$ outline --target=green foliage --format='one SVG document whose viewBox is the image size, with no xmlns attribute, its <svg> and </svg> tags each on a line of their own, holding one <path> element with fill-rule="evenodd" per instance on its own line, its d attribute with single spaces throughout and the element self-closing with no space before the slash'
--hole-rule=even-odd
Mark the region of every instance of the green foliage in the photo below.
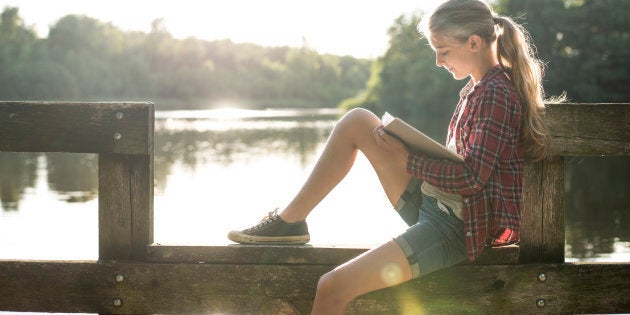
<svg viewBox="0 0 630 315">
<path fill-rule="evenodd" d="M 558 95 L 566 90 L 569 100 L 577 102 L 630 102 L 628 90 L 630 83 L 630 63 L 626 62 L 630 54 L 630 0 L 532 0 L 528 1 L 500 0 L 495 7 L 502 14 L 521 18 L 519 22 L 524 23 L 538 49 L 539 57 L 548 64 L 544 84 L 548 95 Z"/>
<path fill-rule="evenodd" d="M 162 20 L 154 20 L 151 33 L 124 32 L 110 24 L 85 16 L 67 15 L 50 27 L 48 38 L 39 39 L 33 30 L 25 26 L 16 8 L 7 7 L 1 15 L 0 26 L 0 100 L 153 100 L 161 107 L 205 108 L 227 101 L 255 107 L 287 106 L 294 107 L 306 106 L 327 107 L 335 106 L 342 100 L 357 94 L 368 78 L 371 61 L 345 56 L 321 55 L 307 48 L 265 47 L 249 44 L 235 44 L 228 40 L 216 41 L 205 41 L 194 38 L 176 39 L 169 34 Z"/>
<path fill-rule="evenodd" d="M 23 23 L 16 8 L 6 7 L 0 17 L 0 100 L 151 100 L 161 105 L 204 107 L 224 101 L 232 101 L 255 107 L 288 106 L 333 106 L 339 104 L 342 108 L 364 107 L 380 113 L 386 110 L 405 118 L 434 136 L 441 137 L 458 97 L 458 92 L 463 83 L 455 81 L 445 70 L 434 67 L 434 56 L 426 40 L 421 38 L 415 27 L 420 16 L 400 16 L 389 30 L 390 48 L 383 56 L 374 61 L 357 59 L 349 56 L 321 55 L 307 48 L 263 47 L 250 44 L 236 44 L 228 40 L 206 41 L 190 38 L 182 40 L 173 38 L 168 32 L 162 20 L 154 20 L 151 33 L 124 32 L 109 24 L 84 16 L 67 15 L 51 26 L 49 38 L 38 38 L 34 30 Z M 576 102 L 629 102 L 630 98 L 626 87 L 630 85 L 630 63 L 626 62 L 630 47 L 629 18 L 630 0 L 497 0 L 492 3 L 499 13 L 515 17 L 528 29 L 538 50 L 538 56 L 548 64 L 544 84 L 547 95 L 558 95 L 566 91 L 569 99 Z"/>
</svg>

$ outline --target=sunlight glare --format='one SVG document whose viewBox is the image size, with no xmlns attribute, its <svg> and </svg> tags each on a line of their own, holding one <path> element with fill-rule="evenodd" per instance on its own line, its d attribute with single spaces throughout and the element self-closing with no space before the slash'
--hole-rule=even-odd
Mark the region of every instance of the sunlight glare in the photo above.
<svg viewBox="0 0 630 315">
<path fill-rule="evenodd" d="M 385 283 L 390 286 L 398 284 L 403 281 L 402 280 L 402 271 L 399 265 L 394 263 L 391 263 L 387 264 L 382 268 L 381 275 L 382 278 Z"/>
<path fill-rule="evenodd" d="M 238 107 L 228 103 L 224 103 L 219 106 L 215 109 L 211 110 L 213 118 L 220 120 L 231 120 L 242 119 L 250 115 L 248 110 L 239 108 Z"/>
</svg>

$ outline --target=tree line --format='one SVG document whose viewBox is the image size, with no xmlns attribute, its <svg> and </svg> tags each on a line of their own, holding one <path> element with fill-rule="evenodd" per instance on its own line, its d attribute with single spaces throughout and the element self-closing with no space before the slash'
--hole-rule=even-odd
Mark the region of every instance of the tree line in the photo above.
<svg viewBox="0 0 630 315">
<path fill-rule="evenodd" d="M 446 71 L 435 67 L 433 53 L 425 39 L 421 39 L 416 29 L 421 14 L 405 14 L 395 20 L 389 30 L 390 46 L 386 53 L 375 60 L 358 59 L 350 56 L 322 55 L 307 47 L 263 47 L 252 44 L 237 44 L 228 40 L 206 41 L 194 38 L 176 39 L 168 31 L 162 19 L 155 19 L 149 32 L 125 32 L 111 25 L 86 16 L 67 15 L 52 25 L 47 38 L 39 38 L 34 30 L 23 23 L 18 8 L 6 7 L 0 17 L 0 100 L 152 100 L 158 104 L 193 108 L 223 101 L 237 101 L 252 107 L 300 107 L 304 106 L 333 107 L 343 101 L 343 108 L 365 107 L 381 112 L 388 109 L 432 130 L 439 128 L 449 116 L 463 82 L 454 81 Z M 499 13 L 513 17 L 525 25 L 538 49 L 538 55 L 547 65 L 544 85 L 548 95 L 567 94 L 569 100 L 576 102 L 627 102 L 630 98 L 626 89 L 630 84 L 630 64 L 626 61 L 630 51 L 629 0 L 496 0 L 492 3 Z"/>
<path fill-rule="evenodd" d="M 354 95 L 362 88 L 369 74 L 370 60 L 358 59 L 351 56 L 322 55 L 307 47 L 264 47 L 252 44 L 237 44 L 228 40 L 206 41 L 195 38 L 176 39 L 167 30 L 162 19 L 153 20 L 151 32 L 125 32 L 112 25 L 86 16 L 70 15 L 63 17 L 50 27 L 48 38 L 39 38 L 34 30 L 24 24 L 17 7 L 5 7 L 0 19 L 0 100 L 154 100 L 160 109 L 165 106 L 183 108 L 206 107 L 210 104 L 226 101 L 236 101 L 252 107 L 300 106 L 334 107 L 343 99 Z"/>
</svg>

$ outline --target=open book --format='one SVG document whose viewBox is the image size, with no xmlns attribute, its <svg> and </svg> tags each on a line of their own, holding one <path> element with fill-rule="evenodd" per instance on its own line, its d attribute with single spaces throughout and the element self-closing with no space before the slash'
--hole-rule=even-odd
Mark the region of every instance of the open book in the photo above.
<svg viewBox="0 0 630 315">
<path fill-rule="evenodd" d="M 457 162 L 463 162 L 464 160 L 462 156 L 448 149 L 443 145 L 437 142 L 399 118 L 393 116 L 386 112 L 381 119 L 384 126 L 384 130 L 401 141 L 413 152 L 421 152 L 433 157 L 448 159 Z"/>
</svg>

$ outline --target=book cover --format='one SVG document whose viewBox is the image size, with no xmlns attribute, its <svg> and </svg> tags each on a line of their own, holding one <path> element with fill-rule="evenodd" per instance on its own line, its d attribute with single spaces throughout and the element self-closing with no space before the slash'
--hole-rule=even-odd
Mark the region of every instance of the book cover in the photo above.
<svg viewBox="0 0 630 315">
<path fill-rule="evenodd" d="M 443 145 L 434 140 L 401 119 L 393 116 L 386 112 L 381 119 L 384 126 L 384 130 L 401 141 L 413 152 L 421 152 L 433 157 L 448 159 L 457 162 L 463 162 L 464 160 L 462 156 L 450 150 Z"/>
</svg>

